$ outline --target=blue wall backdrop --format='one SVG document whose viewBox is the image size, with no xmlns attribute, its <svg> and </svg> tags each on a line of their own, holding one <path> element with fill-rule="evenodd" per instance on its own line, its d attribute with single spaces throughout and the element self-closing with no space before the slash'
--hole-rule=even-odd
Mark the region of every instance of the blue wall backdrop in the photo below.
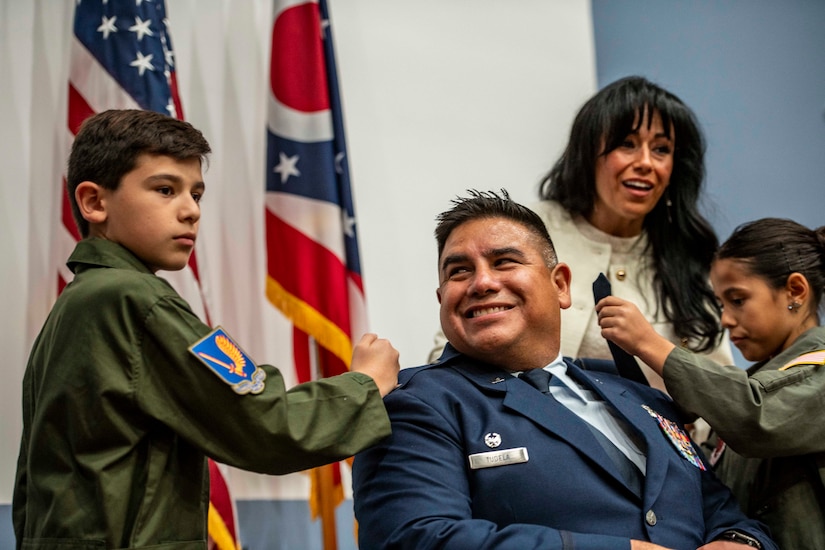
<svg viewBox="0 0 825 550">
<path fill-rule="evenodd" d="M 722 1 L 650 0 L 593 0 L 593 17 L 599 87 L 628 74 L 641 74 L 679 95 L 696 112 L 708 140 L 708 192 L 713 203 L 706 212 L 723 240 L 738 223 L 765 216 L 788 217 L 814 228 L 825 224 L 825 39 L 825 2 L 814 0 L 726 0 Z"/>
</svg>

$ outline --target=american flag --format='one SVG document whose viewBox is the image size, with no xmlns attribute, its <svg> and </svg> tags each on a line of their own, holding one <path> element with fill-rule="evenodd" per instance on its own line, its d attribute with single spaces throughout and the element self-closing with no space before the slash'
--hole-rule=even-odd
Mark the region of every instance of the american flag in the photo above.
<svg viewBox="0 0 825 550">
<path fill-rule="evenodd" d="M 342 373 L 348 369 L 354 340 L 366 330 L 366 311 L 340 101 L 329 19 L 325 0 L 303 2 L 275 0 L 271 38 L 270 87 L 268 98 L 266 207 L 265 218 L 267 250 L 267 297 L 294 323 L 293 342 L 297 380 L 301 382 Z M 338 463 L 315 473 L 310 501 L 313 517 L 322 516 L 326 549 L 334 546 L 334 507 L 343 500 Z"/>
<path fill-rule="evenodd" d="M 83 121 L 91 115 L 109 109 L 139 109 L 157 111 L 183 120 L 183 113 L 176 83 L 174 53 L 169 32 L 164 0 L 109 1 L 105 0 L 79 0 L 75 8 L 69 79 L 68 116 L 69 146 Z M 232 504 L 226 484 L 218 467 L 210 460 L 211 486 L 209 520 L 210 544 L 222 550 L 236 550 L 239 546 Z M 196 257 L 193 251 L 187 268 L 180 274 L 165 274 L 193 307 L 209 323 L 206 305 L 201 289 Z M 73 220 L 63 177 L 62 230 L 58 240 L 61 257 L 66 259 L 80 236 Z M 64 265 L 58 275 L 58 292 L 71 280 L 71 273 Z"/>
</svg>

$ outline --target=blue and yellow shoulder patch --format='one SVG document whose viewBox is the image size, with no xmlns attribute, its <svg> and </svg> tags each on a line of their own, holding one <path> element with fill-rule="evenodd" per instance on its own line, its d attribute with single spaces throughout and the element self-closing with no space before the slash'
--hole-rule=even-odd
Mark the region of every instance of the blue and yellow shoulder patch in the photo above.
<svg viewBox="0 0 825 550">
<path fill-rule="evenodd" d="M 806 353 L 793 359 L 778 369 L 781 371 L 800 365 L 821 365 L 825 364 L 825 350 L 819 350 Z"/>
<path fill-rule="evenodd" d="M 189 351 L 221 379 L 232 387 L 235 392 L 242 395 L 250 393 L 257 394 L 264 390 L 266 373 L 251 360 L 221 327 L 217 328 L 190 347 Z"/>
</svg>

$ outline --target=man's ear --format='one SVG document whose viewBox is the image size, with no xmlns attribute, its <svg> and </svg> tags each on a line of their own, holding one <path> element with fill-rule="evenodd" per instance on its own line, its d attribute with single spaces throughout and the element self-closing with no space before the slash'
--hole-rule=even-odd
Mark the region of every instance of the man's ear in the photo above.
<svg viewBox="0 0 825 550">
<path fill-rule="evenodd" d="M 438 302 L 440 305 L 442 300 L 441 293 L 441 289 L 440 287 L 436 289 L 436 293 Z"/>
<path fill-rule="evenodd" d="M 91 224 L 99 224 L 105 222 L 107 217 L 104 198 L 106 189 L 95 183 L 90 181 L 84 181 L 79 184 L 75 191 L 75 198 L 81 215 L 85 220 Z"/>
<path fill-rule="evenodd" d="M 568 309 L 572 304 L 572 300 L 570 290 L 570 286 L 572 277 L 570 268 L 564 263 L 559 262 L 553 269 L 551 275 L 558 290 L 559 305 L 561 309 Z"/>
</svg>

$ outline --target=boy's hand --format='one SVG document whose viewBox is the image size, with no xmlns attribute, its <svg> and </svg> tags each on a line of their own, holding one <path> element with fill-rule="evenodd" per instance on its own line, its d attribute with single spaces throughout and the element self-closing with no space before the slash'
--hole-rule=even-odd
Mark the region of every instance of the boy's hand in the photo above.
<svg viewBox="0 0 825 550">
<path fill-rule="evenodd" d="M 596 306 L 602 336 L 613 342 L 632 355 L 637 356 L 661 376 L 665 360 L 675 346 L 670 341 L 659 335 L 644 316 L 633 303 L 613 296 L 609 296 L 600 300 Z"/>
<path fill-rule="evenodd" d="M 373 378 L 383 398 L 397 386 L 397 376 L 400 369 L 399 360 L 399 353 L 387 339 L 379 339 L 377 335 L 372 333 L 366 333 L 354 348 L 351 366 L 351 371 L 365 374 Z"/>
</svg>

